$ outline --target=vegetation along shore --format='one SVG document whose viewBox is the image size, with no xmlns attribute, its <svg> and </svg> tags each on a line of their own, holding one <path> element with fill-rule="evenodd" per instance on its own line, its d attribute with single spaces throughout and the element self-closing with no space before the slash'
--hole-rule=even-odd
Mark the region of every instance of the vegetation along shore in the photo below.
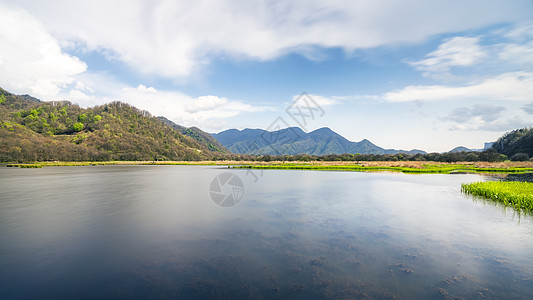
<svg viewBox="0 0 533 300">
<path fill-rule="evenodd" d="M 460 173 L 533 173 L 533 162 L 502 162 L 498 163 L 478 162 L 443 163 L 433 162 L 409 161 L 402 162 L 394 161 L 348 162 L 338 162 L 320 161 L 304 162 L 272 161 L 268 162 L 256 161 L 238 161 L 234 160 L 218 161 L 206 161 L 99 161 L 65 162 L 61 161 L 45 162 L 21 163 L 9 163 L 5 165 L 8 167 L 37 168 L 51 166 L 88 166 L 111 165 L 215 165 L 243 169 L 314 170 L 375 172 L 378 171 L 385 171 L 409 173 L 439 173 L 443 174 Z"/>
<path fill-rule="evenodd" d="M 520 212 L 533 213 L 533 183 L 529 182 L 499 181 L 488 181 L 486 182 L 478 182 L 462 184 L 462 191 L 469 194 L 489 199 L 514 208 Z"/>
</svg>

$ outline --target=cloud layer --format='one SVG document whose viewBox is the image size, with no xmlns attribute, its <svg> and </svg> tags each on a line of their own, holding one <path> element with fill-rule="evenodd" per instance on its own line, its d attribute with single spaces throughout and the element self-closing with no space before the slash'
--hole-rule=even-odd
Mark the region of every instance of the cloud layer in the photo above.
<svg viewBox="0 0 533 300">
<path fill-rule="evenodd" d="M 439 45 L 438 49 L 426 55 L 425 59 L 408 63 L 413 66 L 418 70 L 423 71 L 425 76 L 433 76 L 440 77 L 449 72 L 450 68 L 455 67 L 463 67 L 470 66 L 479 62 L 488 55 L 486 52 L 478 43 L 480 38 L 464 37 L 454 37 Z"/>
<path fill-rule="evenodd" d="M 0 3 L 0 11 L 2 11 L 2 26 L 0 26 L 0 83 L 3 88 L 15 93 L 30 93 L 35 96 L 46 99 L 57 96 L 63 87 L 74 82 L 74 76 L 87 70 L 87 65 L 76 57 L 67 54 L 62 51 L 57 40 L 50 35 L 43 25 L 25 11 L 20 9 L 9 8 Z"/>
<path fill-rule="evenodd" d="M 530 100 L 533 94 L 533 72 L 510 72 L 490 78 L 484 80 L 480 82 L 464 86 L 446 86 L 442 85 L 420 86 L 408 86 L 400 90 L 386 93 L 383 97 L 386 101 L 395 102 L 420 101 L 445 100 L 466 100 L 476 98 L 506 100 L 514 100 L 518 101 L 525 100 Z"/>
<path fill-rule="evenodd" d="M 118 59 L 138 71 L 168 77 L 187 76 L 219 55 L 258 60 L 270 60 L 290 52 L 296 52 L 313 57 L 313 47 L 339 47 L 348 51 L 398 43 L 419 42 L 435 34 L 476 28 L 500 22 L 520 21 L 530 17 L 529 11 L 533 10 L 533 5 L 530 1 L 516 0 L 511 7 L 507 1 L 498 0 L 489 2 L 480 0 L 468 1 L 424 1 L 420 0 L 398 1 L 348 1 L 335 0 L 326 2 L 317 0 L 278 1 L 266 0 L 249 1 L 227 0 L 209 0 L 187 1 L 163 0 L 155 1 L 143 0 L 115 1 L 99 0 L 83 1 L 51 0 L 37 3 L 29 0 L 19 0 L 19 4 L 45 23 L 47 27 L 63 44 L 75 47 L 85 47 L 87 51 L 101 51 L 113 59 Z"/>
</svg>

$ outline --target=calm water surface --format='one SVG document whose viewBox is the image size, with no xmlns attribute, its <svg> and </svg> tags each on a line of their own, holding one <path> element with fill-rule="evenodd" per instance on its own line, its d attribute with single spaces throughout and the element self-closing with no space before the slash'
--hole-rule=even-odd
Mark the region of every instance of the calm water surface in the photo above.
<svg viewBox="0 0 533 300">
<path fill-rule="evenodd" d="M 272 170 L 255 172 L 257 180 L 247 171 L 204 166 L 102 166 L 98 167 L 51 167 L 40 169 L 0 168 L 0 294 L 3 299 L 164 298 L 316 298 L 451 299 L 460 297 L 473 299 L 533 298 L 533 224 L 530 217 L 520 216 L 495 204 L 460 194 L 460 183 L 491 179 L 477 175 L 411 175 L 391 173 L 368 173 Z M 244 183 L 244 197 L 235 207 L 218 207 L 210 198 L 210 184 L 215 177 L 230 171 Z"/>
</svg>

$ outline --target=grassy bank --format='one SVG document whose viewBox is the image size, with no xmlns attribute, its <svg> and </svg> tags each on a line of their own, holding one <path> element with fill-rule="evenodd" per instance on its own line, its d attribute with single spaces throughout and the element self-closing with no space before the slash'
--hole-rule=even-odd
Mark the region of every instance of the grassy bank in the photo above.
<svg viewBox="0 0 533 300">
<path fill-rule="evenodd" d="M 519 211 L 527 212 L 529 213 L 533 212 L 533 183 L 527 182 L 512 182 L 490 181 L 488 182 L 479 182 L 464 184 L 462 184 L 462 191 L 466 193 L 490 199 L 501 203 L 507 206 L 513 207 Z"/>
<path fill-rule="evenodd" d="M 479 173 L 483 174 L 492 173 L 514 173 L 516 174 L 533 172 L 533 167 L 513 166 L 482 166 L 462 164 L 426 164 L 415 166 L 396 166 L 384 164 L 385 165 L 360 165 L 356 164 L 348 165 L 319 165 L 315 164 L 311 165 L 295 164 L 282 164 L 260 165 L 248 165 L 233 166 L 235 168 L 262 169 L 277 169 L 300 170 L 322 170 L 368 172 L 376 172 L 383 171 L 409 173 L 420 174 L 442 174 L 465 173 Z"/>
<path fill-rule="evenodd" d="M 111 165 L 208 165 L 231 166 L 235 168 L 253 169 L 306 170 L 343 171 L 368 172 L 378 172 L 382 171 L 407 173 L 416 174 L 442 174 L 465 173 L 511 173 L 515 174 L 526 173 L 533 173 L 533 163 L 528 162 L 524 163 L 513 162 L 499 163 L 487 163 L 483 162 L 469 163 L 446 163 L 424 162 L 381 162 L 377 161 L 356 163 L 354 162 L 279 162 L 229 161 L 107 161 L 103 162 L 46 162 L 24 163 L 12 163 L 5 165 L 9 167 L 32 168 L 38 168 L 52 166 L 88 166 Z"/>
</svg>

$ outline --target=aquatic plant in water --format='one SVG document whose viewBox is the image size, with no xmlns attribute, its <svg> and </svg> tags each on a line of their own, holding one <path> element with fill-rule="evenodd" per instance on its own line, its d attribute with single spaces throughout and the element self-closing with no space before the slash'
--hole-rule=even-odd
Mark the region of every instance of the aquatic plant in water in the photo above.
<svg viewBox="0 0 533 300">
<path fill-rule="evenodd" d="M 461 187 L 462 191 L 466 193 L 490 199 L 501 203 L 507 206 L 511 206 L 519 211 L 533 213 L 533 183 L 529 182 L 517 182 L 509 181 L 511 182 L 497 181 L 490 181 L 486 182 L 463 183 Z"/>
</svg>

